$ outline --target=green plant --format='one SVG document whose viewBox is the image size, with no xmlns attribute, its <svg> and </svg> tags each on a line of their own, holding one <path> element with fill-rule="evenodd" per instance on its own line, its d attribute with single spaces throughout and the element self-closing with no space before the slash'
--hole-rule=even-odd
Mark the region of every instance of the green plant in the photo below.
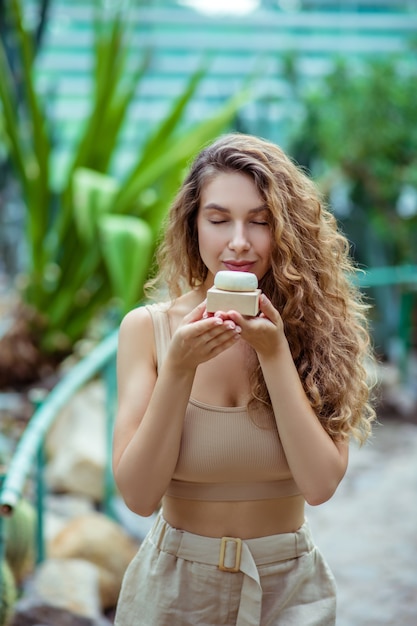
<svg viewBox="0 0 417 626">
<path fill-rule="evenodd" d="M 17 599 L 17 590 L 13 575 L 7 561 L 3 560 L 0 564 L 0 626 L 8 626 L 13 615 L 14 605 Z"/>
<path fill-rule="evenodd" d="M 6 560 L 13 574 L 15 581 L 18 586 L 23 582 L 25 577 L 34 569 L 35 559 L 36 511 L 29 501 L 21 499 L 10 517 L 4 519 L 6 540 L 6 549 L 5 554 Z"/>
<path fill-rule="evenodd" d="M 292 136 L 291 151 L 298 160 L 310 168 L 330 197 L 338 216 L 355 246 L 355 252 L 360 262 L 369 265 L 412 263 L 417 262 L 417 109 L 415 105 L 415 89 L 417 78 L 414 53 L 410 52 L 407 58 L 389 57 L 377 60 L 356 62 L 340 61 L 322 82 L 306 93 L 301 90 L 297 91 L 303 112 L 303 121 Z"/>
<path fill-rule="evenodd" d="M 70 351 L 96 315 L 116 300 L 119 316 L 141 299 L 143 282 L 149 271 L 150 261 L 167 207 L 190 159 L 202 146 L 230 124 L 237 110 L 247 96 L 241 93 L 231 98 L 209 118 L 190 127 L 184 120 L 186 109 L 207 72 L 205 63 L 191 78 L 183 93 L 172 106 L 165 119 L 151 131 L 143 146 L 138 147 L 137 162 L 116 180 L 111 174 L 112 160 L 117 151 L 119 134 L 141 78 L 146 73 L 148 58 L 141 59 L 132 75 L 125 69 L 130 47 L 126 43 L 127 16 L 120 12 L 109 19 L 101 6 L 97 5 L 94 52 L 95 66 L 92 78 L 94 88 L 91 111 L 67 169 L 57 180 L 52 167 L 55 152 L 50 137 L 51 122 L 45 115 L 41 96 L 37 92 L 34 76 L 32 40 L 24 25 L 21 0 L 10 0 L 10 10 L 16 34 L 24 89 L 23 105 L 19 106 L 15 81 L 4 50 L 0 44 L 0 99 L 3 117 L 2 124 L 7 140 L 9 156 L 20 184 L 26 209 L 26 241 L 28 253 L 27 271 L 20 281 L 23 312 L 31 341 L 41 353 L 58 357 Z M 0 387 L 7 380 L 8 364 L 0 370 Z M 32 362 L 25 375 L 35 374 Z"/>
<path fill-rule="evenodd" d="M 289 63 L 287 75 L 294 89 L 294 94 L 302 114 L 302 122 L 296 126 L 291 138 L 290 149 L 296 160 L 309 168 L 327 196 L 341 225 L 352 245 L 352 253 L 359 264 L 365 267 L 385 266 L 417 263 L 417 111 L 414 92 L 417 81 L 415 51 L 411 50 L 407 57 L 388 56 L 379 60 L 337 61 L 328 75 L 312 89 L 305 91 L 296 71 L 296 58 Z M 366 292 L 374 306 L 370 314 L 375 349 L 390 358 L 397 360 L 401 342 L 398 337 L 399 329 L 405 323 L 401 316 L 401 289 L 394 285 L 383 285 Z M 407 325 L 412 325 L 410 313 Z"/>
</svg>

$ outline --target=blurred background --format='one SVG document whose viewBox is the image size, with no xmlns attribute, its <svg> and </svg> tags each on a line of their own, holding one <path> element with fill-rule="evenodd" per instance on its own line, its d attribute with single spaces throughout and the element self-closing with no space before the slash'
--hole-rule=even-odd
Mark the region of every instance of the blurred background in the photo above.
<svg viewBox="0 0 417 626">
<path fill-rule="evenodd" d="M 3 513 L 10 514 L 4 525 L 0 516 L 0 561 L 11 543 L 12 523 L 19 506 L 34 506 L 29 516 L 38 532 L 31 559 L 44 563 L 58 532 L 51 521 L 54 495 L 88 499 L 85 515 L 100 511 L 139 540 L 142 532 L 116 501 L 108 465 L 114 402 L 114 356 L 118 323 L 125 312 L 143 301 L 143 283 L 152 273 L 152 259 L 164 216 L 193 156 L 218 134 L 233 130 L 260 135 L 279 144 L 316 179 L 348 239 L 358 267 L 358 281 L 369 304 L 372 337 L 377 357 L 379 427 L 368 449 L 352 454 L 352 466 L 339 495 L 310 517 L 317 520 L 319 538 L 332 552 L 331 565 L 343 582 L 341 626 L 414 623 L 417 612 L 416 567 L 408 557 L 417 551 L 412 525 L 416 512 L 417 450 L 417 105 L 417 2 L 411 0 L 0 0 L 0 460 L 4 466 Z M 11 619 L 27 577 L 4 570 L 0 577 L 0 597 L 7 620 Z M 389 573 L 381 575 L 381 546 L 388 538 L 383 523 L 395 502 L 393 525 L 401 518 L 401 542 L 391 554 Z M 118 587 L 117 580 L 111 598 L 97 600 L 96 619 L 110 619 Z M 351 535 L 360 522 L 360 538 L 341 551 L 340 530 Z M 361 511 L 366 510 L 368 488 L 373 493 L 374 508 L 361 520 Z M 97 440 L 96 458 L 80 442 Z M 67 465 L 63 462 L 62 441 L 73 450 Z M 65 623 L 49 605 L 51 624 Z M 361 566 L 361 556 L 370 548 L 368 568 Z M 77 508 L 71 500 L 71 515 L 60 513 L 67 523 Z M 81 418 L 97 410 L 97 422 Z M 69 430 L 62 426 L 64 407 Z M 86 420 L 94 430 L 85 432 Z"/>
</svg>

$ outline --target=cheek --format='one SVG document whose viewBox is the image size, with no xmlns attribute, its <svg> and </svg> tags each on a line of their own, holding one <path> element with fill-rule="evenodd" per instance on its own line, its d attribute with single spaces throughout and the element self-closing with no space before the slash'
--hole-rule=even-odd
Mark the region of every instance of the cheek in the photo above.
<svg viewBox="0 0 417 626">
<path fill-rule="evenodd" d="M 199 247 L 200 250 L 204 249 L 207 247 L 207 243 L 209 240 L 208 235 L 204 228 L 200 226 L 197 230 L 198 243 Z"/>
<path fill-rule="evenodd" d="M 203 227 L 199 227 L 197 232 L 199 253 L 204 263 L 207 264 L 208 258 L 213 252 L 215 245 L 216 239 L 212 235 L 207 229 Z"/>
<path fill-rule="evenodd" d="M 264 254 L 269 256 L 272 254 L 273 246 L 272 234 L 269 232 L 265 233 L 260 234 L 257 240 L 257 246 L 260 251 L 262 250 Z"/>
<path fill-rule="evenodd" d="M 211 227 L 203 225 L 198 228 L 198 241 L 200 250 L 215 251 L 222 248 L 224 244 L 219 230 L 215 230 Z"/>
</svg>

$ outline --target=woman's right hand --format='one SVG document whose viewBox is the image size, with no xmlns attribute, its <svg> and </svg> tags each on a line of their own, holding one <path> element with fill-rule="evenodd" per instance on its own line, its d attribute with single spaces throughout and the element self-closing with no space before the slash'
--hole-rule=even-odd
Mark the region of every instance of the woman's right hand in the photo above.
<svg viewBox="0 0 417 626">
<path fill-rule="evenodd" d="M 241 328 L 232 320 L 214 316 L 208 316 L 206 310 L 206 301 L 202 301 L 198 306 L 185 316 L 173 335 L 167 357 L 176 368 L 194 370 L 200 364 L 213 358 L 235 344 L 240 337 Z"/>
</svg>

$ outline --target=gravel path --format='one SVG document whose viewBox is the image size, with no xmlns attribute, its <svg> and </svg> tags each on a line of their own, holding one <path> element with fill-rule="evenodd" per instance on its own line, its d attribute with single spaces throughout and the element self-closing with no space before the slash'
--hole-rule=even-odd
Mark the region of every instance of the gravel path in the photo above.
<svg viewBox="0 0 417 626">
<path fill-rule="evenodd" d="M 339 592 L 337 626 L 417 626 L 417 425 L 384 419 L 382 424 L 376 427 L 373 440 L 361 449 L 352 446 L 348 471 L 332 500 L 318 507 L 307 507 L 307 514 L 317 543 L 324 554 L 336 577 Z"/>
</svg>

